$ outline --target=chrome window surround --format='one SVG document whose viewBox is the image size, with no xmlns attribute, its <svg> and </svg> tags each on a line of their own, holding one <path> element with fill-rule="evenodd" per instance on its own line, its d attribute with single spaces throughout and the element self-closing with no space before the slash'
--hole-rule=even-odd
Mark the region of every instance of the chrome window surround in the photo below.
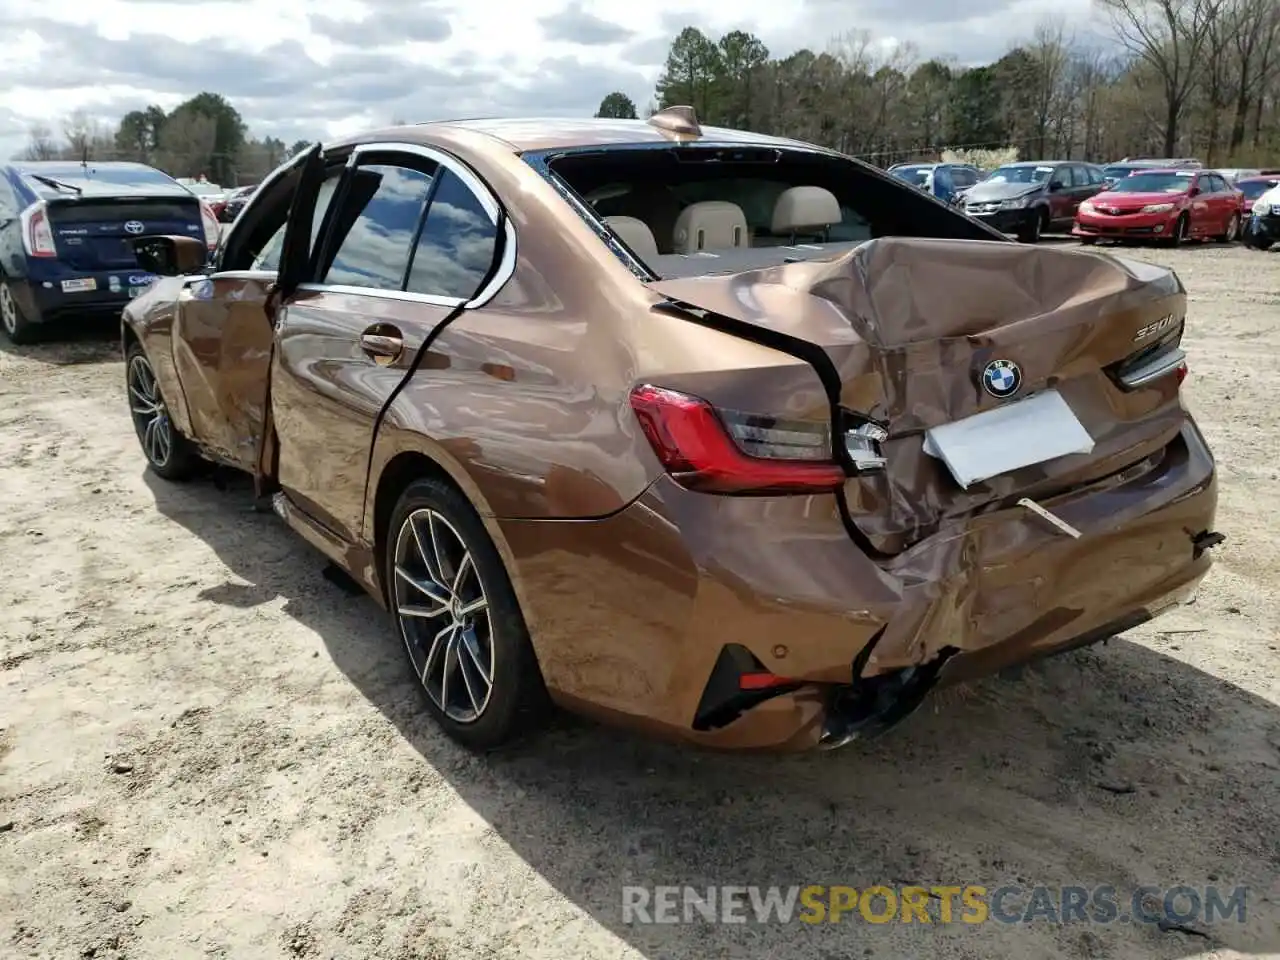
<svg viewBox="0 0 1280 960">
<path fill-rule="evenodd" d="M 353 150 L 347 166 L 355 165 L 361 156 L 372 153 L 399 153 L 425 159 L 451 172 L 476 196 L 494 226 L 501 221 L 504 227 L 503 257 L 490 281 L 470 299 L 432 295 L 399 290 L 389 290 L 339 284 L 305 283 L 298 286 L 299 291 L 323 292 L 367 296 L 383 299 L 427 304 L 442 307 L 472 309 L 482 306 L 494 297 L 514 273 L 516 262 L 516 235 L 510 217 L 502 216 L 499 202 L 484 182 L 459 160 L 439 150 L 421 145 L 392 141 L 358 144 Z"/>
</svg>

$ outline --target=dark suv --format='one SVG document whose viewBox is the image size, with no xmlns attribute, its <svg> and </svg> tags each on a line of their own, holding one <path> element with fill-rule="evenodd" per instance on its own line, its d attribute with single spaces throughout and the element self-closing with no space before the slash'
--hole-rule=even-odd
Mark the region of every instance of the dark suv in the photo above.
<svg viewBox="0 0 1280 960">
<path fill-rule="evenodd" d="M 1044 231 L 1071 229 L 1079 204 L 1105 189 L 1105 178 L 1101 168 L 1092 164 L 1075 161 L 1028 161 L 1003 165 L 991 172 L 987 178 L 968 190 L 964 197 L 964 212 L 1003 232 L 1015 234 L 1022 242 L 1036 243 Z"/>
<path fill-rule="evenodd" d="M 200 239 L 213 249 L 218 237 L 218 222 L 197 197 L 163 172 L 140 163 L 47 161 L 0 164 L 0 328 L 15 344 L 34 340 L 46 324 L 66 315 L 115 314 L 156 278 L 140 269 L 129 240 L 146 234 L 176 234 Z"/>
</svg>

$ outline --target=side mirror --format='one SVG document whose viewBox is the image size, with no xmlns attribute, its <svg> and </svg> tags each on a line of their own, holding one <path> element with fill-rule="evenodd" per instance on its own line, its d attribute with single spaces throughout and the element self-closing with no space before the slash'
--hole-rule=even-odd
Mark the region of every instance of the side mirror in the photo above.
<svg viewBox="0 0 1280 960">
<path fill-rule="evenodd" d="M 1054 179 L 1049 182 L 1049 191 L 1054 192 L 1064 189 L 1064 182 L 1058 179 Z"/>
<path fill-rule="evenodd" d="M 208 252 L 205 242 L 177 234 L 140 237 L 131 241 L 140 269 L 161 276 L 179 276 L 198 272 L 207 264 Z"/>
</svg>

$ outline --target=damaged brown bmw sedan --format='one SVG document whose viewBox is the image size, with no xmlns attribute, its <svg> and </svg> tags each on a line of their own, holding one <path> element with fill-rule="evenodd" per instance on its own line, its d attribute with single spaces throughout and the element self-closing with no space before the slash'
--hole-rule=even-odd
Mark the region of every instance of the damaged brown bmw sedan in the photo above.
<svg viewBox="0 0 1280 960">
<path fill-rule="evenodd" d="M 283 520 L 387 608 L 430 712 L 450 735 L 475 748 L 495 747 L 530 727 L 549 703 L 708 745 L 786 749 L 838 745 L 888 729 L 936 686 L 1118 634 L 1187 597 L 1209 568 L 1217 493 L 1213 455 L 1181 399 L 1185 289 L 1170 270 L 1087 250 L 1021 246 L 867 165 L 805 143 L 700 126 L 686 107 L 647 120 L 479 120 L 402 126 L 311 149 L 266 179 L 208 262 L 187 238 L 142 237 L 138 258 L 164 277 L 126 309 L 123 332 L 131 413 L 152 471 L 182 481 L 210 461 L 247 470 Z"/>
</svg>

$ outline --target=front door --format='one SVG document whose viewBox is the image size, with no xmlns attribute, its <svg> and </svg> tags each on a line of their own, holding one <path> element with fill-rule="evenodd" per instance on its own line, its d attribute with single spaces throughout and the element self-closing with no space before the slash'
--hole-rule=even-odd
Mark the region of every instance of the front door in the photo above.
<svg viewBox="0 0 1280 960">
<path fill-rule="evenodd" d="M 266 312 L 267 299 L 275 284 L 276 272 L 272 270 L 218 273 L 189 281 L 178 299 L 173 326 L 174 365 L 186 398 L 193 435 L 216 457 L 240 469 L 252 470 L 264 424 L 268 363 L 272 341 L 272 328 Z"/>
<path fill-rule="evenodd" d="M 270 187 L 247 215 L 259 220 L 271 234 L 259 252 L 230 247 L 221 250 L 222 262 L 234 268 L 252 256 L 242 269 L 217 270 L 208 276 L 189 277 L 176 305 L 172 337 L 175 368 L 186 398 L 193 436 L 215 457 L 235 467 L 256 473 L 266 424 L 270 361 L 273 344 L 273 316 L 279 276 L 279 259 L 289 221 L 314 208 L 315 190 L 308 190 L 317 162 L 324 171 L 318 145 Z"/>
<path fill-rule="evenodd" d="M 362 528 L 369 459 L 379 419 L 401 384 L 414 372 L 433 336 L 458 313 L 479 288 L 498 253 L 497 205 L 491 196 L 483 203 L 442 154 L 438 160 L 371 145 L 359 148 L 316 268 L 318 282 L 303 285 L 279 316 L 272 380 L 272 413 L 278 445 L 278 481 L 290 500 L 344 541 L 355 542 Z M 453 401 L 445 389 L 439 401 L 442 407 Z M 416 426 L 430 433 L 433 424 L 425 422 Z"/>
</svg>

